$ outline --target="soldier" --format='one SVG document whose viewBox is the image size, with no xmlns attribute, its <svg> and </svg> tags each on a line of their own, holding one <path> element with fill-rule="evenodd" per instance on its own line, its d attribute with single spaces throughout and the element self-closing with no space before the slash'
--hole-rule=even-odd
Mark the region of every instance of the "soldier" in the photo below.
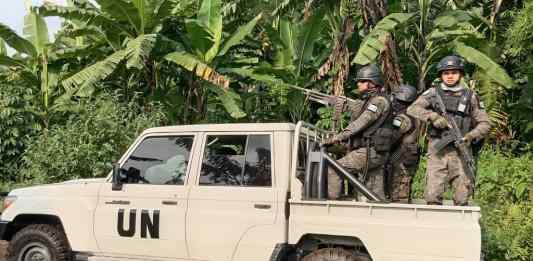
<svg viewBox="0 0 533 261">
<path fill-rule="evenodd" d="M 393 111 L 395 116 L 393 119 L 393 124 L 400 137 L 398 146 L 394 147 L 389 160 L 391 167 L 391 184 L 390 199 L 393 201 L 403 201 L 410 202 L 411 184 L 413 176 L 415 175 L 418 167 L 420 152 L 418 141 L 420 129 L 420 121 L 406 114 L 407 107 L 417 98 L 417 90 L 413 86 L 407 85 L 401 85 L 393 91 Z"/>
<path fill-rule="evenodd" d="M 383 81 L 381 77 L 380 69 L 375 65 L 368 65 L 361 68 L 358 72 L 356 78 L 358 89 L 363 96 L 364 103 L 352 112 L 352 118 L 350 124 L 340 133 L 324 141 L 323 144 L 328 145 L 348 140 L 351 144 L 353 150 L 337 161 L 350 171 L 361 175 L 359 177 L 366 177 L 365 184 L 374 192 L 378 195 L 384 198 L 384 182 L 383 169 L 386 159 L 386 154 L 390 149 L 390 141 L 392 134 L 392 129 L 385 129 L 381 128 L 386 120 L 391 116 L 391 107 L 390 100 L 382 94 L 383 88 Z M 341 180 L 334 170 L 330 168 L 328 172 L 328 195 L 330 199 L 337 199 L 340 195 L 342 184 Z"/>
<path fill-rule="evenodd" d="M 442 83 L 429 89 L 420 96 L 407 110 L 408 114 L 425 122 L 431 122 L 431 127 L 428 133 L 429 146 L 428 151 L 428 160 L 426 178 L 425 198 L 428 204 L 442 204 L 442 195 L 446 189 L 447 185 L 451 183 L 455 190 L 453 200 L 456 205 L 467 205 L 469 197 L 473 192 L 473 184 L 466 175 L 463 163 L 456 148 L 451 144 L 439 151 L 433 147 L 442 137 L 442 132 L 450 127 L 445 117 L 439 115 L 436 111 L 438 107 L 434 103 L 436 95 L 440 96 L 446 108 L 446 113 L 454 119 L 463 134 L 463 142 L 469 145 L 480 141 L 488 132 L 490 128 L 489 120 L 483 104 L 475 92 L 464 87 L 460 81 L 464 73 L 464 64 L 459 56 L 446 56 L 438 63 L 437 68 Z"/>
</svg>

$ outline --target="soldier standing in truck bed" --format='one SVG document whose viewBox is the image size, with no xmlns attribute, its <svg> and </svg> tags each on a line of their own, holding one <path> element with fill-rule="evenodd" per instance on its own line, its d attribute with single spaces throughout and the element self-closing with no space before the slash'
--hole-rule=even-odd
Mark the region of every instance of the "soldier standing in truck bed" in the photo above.
<svg viewBox="0 0 533 261">
<path fill-rule="evenodd" d="M 425 199 L 428 204 L 442 204 L 442 196 L 450 182 L 455 190 L 453 200 L 456 205 L 467 205 L 469 197 L 473 192 L 473 184 L 466 175 L 463 163 L 456 148 L 451 143 L 439 152 L 431 145 L 438 142 L 442 137 L 442 132 L 450 127 L 445 117 L 436 113 L 437 107 L 434 103 L 437 94 L 441 97 L 446 108 L 446 113 L 454 119 L 463 135 L 463 142 L 469 145 L 480 141 L 489 131 L 490 127 L 489 118 L 479 97 L 474 91 L 463 86 L 460 81 L 464 73 L 464 65 L 461 58 L 457 56 L 447 56 L 440 61 L 437 68 L 442 83 L 429 89 L 420 96 L 407 110 L 408 114 L 425 122 L 430 122 L 431 126 L 428 136 L 429 143 L 425 195 Z"/>
<path fill-rule="evenodd" d="M 391 104 L 389 99 L 383 93 L 383 82 L 380 70 L 376 65 L 368 65 L 361 68 L 358 72 L 356 78 L 358 89 L 363 96 L 364 104 L 357 111 L 353 111 L 350 124 L 340 133 L 324 141 L 323 144 L 328 145 L 345 141 L 350 142 L 352 150 L 337 162 L 350 171 L 358 174 L 360 179 L 375 193 L 385 199 L 384 190 L 384 176 L 383 169 L 392 141 L 393 132 L 391 128 L 383 128 L 388 118 L 389 120 L 391 113 Z M 328 172 L 328 197 L 331 199 L 338 199 L 342 190 L 342 184 L 341 180 L 335 171 L 330 168 Z"/>
<path fill-rule="evenodd" d="M 420 148 L 418 142 L 418 137 L 420 133 L 420 121 L 412 116 L 407 115 L 406 111 L 408 106 L 414 102 L 417 97 L 417 91 L 415 87 L 406 84 L 402 84 L 393 91 L 393 113 L 394 111 L 393 125 L 400 136 L 398 144 L 392 150 L 389 160 L 391 175 L 391 185 L 390 197 L 391 201 L 395 202 L 399 201 L 404 202 L 410 202 L 411 186 L 412 180 L 418 168 L 420 153 Z"/>
</svg>

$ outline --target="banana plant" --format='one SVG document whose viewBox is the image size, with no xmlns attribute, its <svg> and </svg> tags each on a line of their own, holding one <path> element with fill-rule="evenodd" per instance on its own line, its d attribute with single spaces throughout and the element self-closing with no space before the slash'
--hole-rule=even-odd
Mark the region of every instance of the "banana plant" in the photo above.
<svg viewBox="0 0 533 261">
<path fill-rule="evenodd" d="M 476 26 L 472 24 L 472 14 L 466 11 L 449 9 L 442 5 L 438 5 L 434 0 L 419 0 L 415 3 L 411 3 L 405 10 L 411 13 L 394 13 L 382 19 L 363 41 L 353 63 L 363 64 L 375 61 L 380 51 L 385 47 L 382 39 L 390 32 L 395 32 L 403 49 L 409 56 L 417 71 L 417 85 L 420 92 L 426 88 L 428 73 L 441 56 L 454 52 L 464 57 L 467 61 L 476 65 L 488 75 L 491 79 L 499 84 L 507 86 L 513 85 L 513 81 L 501 66 L 484 53 L 467 44 L 484 38 L 483 34 L 478 31 Z"/>
<path fill-rule="evenodd" d="M 98 8 L 86 0 L 72 0 L 68 6 L 60 6 L 52 4 L 46 4 L 39 8 L 39 12 L 45 16 L 58 16 L 77 24 L 76 31 L 92 35 L 98 40 L 86 48 L 93 48 L 95 54 L 102 51 L 103 44 L 108 54 L 100 60 L 65 79 L 62 84 L 67 90 L 77 96 L 83 97 L 91 95 L 99 84 L 109 76 L 123 66 L 135 77 L 153 91 L 157 86 L 157 67 L 161 61 L 155 59 L 152 55 L 152 50 L 157 43 L 163 40 L 160 33 L 165 19 L 170 16 L 177 3 L 173 0 L 115 0 L 111 1 L 97 0 Z"/>
<path fill-rule="evenodd" d="M 23 37 L 4 24 L 0 24 L 0 37 L 2 41 L 0 49 L 0 64 L 13 73 L 11 79 L 19 78 L 31 88 L 34 86 L 38 87 L 40 97 L 36 100 L 33 112 L 41 118 L 44 128 L 48 128 L 50 121 L 51 114 L 56 111 L 62 111 L 67 109 L 64 103 L 58 102 L 61 92 L 58 88 L 57 80 L 58 76 L 57 71 L 50 68 L 49 56 L 53 55 L 52 44 L 49 40 L 47 25 L 43 18 L 36 10 L 27 4 L 29 8 L 27 14 L 24 18 Z M 5 47 L 5 43 L 15 50 L 17 54 L 8 57 Z"/>
<path fill-rule="evenodd" d="M 253 86 L 268 87 L 267 94 L 258 99 L 264 99 L 266 103 L 272 101 L 271 109 L 276 112 L 274 118 L 293 121 L 304 120 L 309 116 L 309 107 L 306 103 L 303 92 L 291 90 L 291 85 L 308 86 L 312 83 L 316 83 L 313 87 L 325 91 L 324 81 L 310 80 L 314 76 L 330 55 L 333 44 L 330 40 L 330 28 L 327 24 L 326 10 L 320 8 L 313 11 L 307 19 L 300 19 L 296 17 L 280 17 L 273 28 L 265 28 L 267 32 L 266 43 L 270 50 L 265 56 L 269 57 L 260 64 L 229 69 L 231 72 L 242 77 L 241 81 L 246 82 Z"/>
<path fill-rule="evenodd" d="M 235 48 L 251 33 L 262 16 L 261 13 L 245 24 L 240 26 L 232 33 L 224 32 L 223 18 L 221 10 L 222 5 L 220 0 L 203 0 L 195 18 L 185 20 L 185 29 L 179 48 L 165 56 L 166 60 L 181 67 L 190 73 L 189 85 L 190 91 L 186 98 L 186 105 L 191 107 L 193 98 L 195 98 L 197 116 L 193 120 L 203 120 L 207 111 L 206 104 L 208 91 L 214 92 L 222 104 L 232 117 L 237 119 L 246 116 L 238 104 L 239 96 L 230 89 L 230 76 L 224 73 L 230 71 L 233 66 L 240 66 L 244 64 L 257 63 L 258 59 L 241 53 Z M 184 115 L 185 120 L 191 115 Z"/>
</svg>

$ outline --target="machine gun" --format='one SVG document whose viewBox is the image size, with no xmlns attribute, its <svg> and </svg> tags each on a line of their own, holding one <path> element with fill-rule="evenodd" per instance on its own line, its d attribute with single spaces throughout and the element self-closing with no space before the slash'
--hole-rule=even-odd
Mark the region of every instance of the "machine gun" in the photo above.
<svg viewBox="0 0 533 261">
<path fill-rule="evenodd" d="M 441 139 L 437 142 L 433 144 L 436 151 L 440 151 L 450 144 L 453 144 L 458 151 L 458 153 L 462 161 L 465 172 L 467 176 L 474 185 L 475 183 L 475 161 L 470 151 L 470 150 L 464 142 L 462 133 L 454 119 L 448 114 L 446 112 L 446 108 L 442 99 L 439 93 L 435 93 L 433 100 L 433 106 L 439 115 L 443 116 L 448 121 L 449 129 L 443 131 L 441 135 Z"/>
</svg>

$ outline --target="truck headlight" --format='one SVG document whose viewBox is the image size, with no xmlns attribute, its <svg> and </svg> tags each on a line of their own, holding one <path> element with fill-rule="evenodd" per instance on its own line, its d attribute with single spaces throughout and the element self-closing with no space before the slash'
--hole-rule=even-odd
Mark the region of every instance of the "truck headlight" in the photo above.
<svg viewBox="0 0 533 261">
<path fill-rule="evenodd" d="M 16 201 L 17 197 L 15 196 L 8 196 L 4 198 L 2 211 L 4 211 L 9 207 Z"/>
</svg>

